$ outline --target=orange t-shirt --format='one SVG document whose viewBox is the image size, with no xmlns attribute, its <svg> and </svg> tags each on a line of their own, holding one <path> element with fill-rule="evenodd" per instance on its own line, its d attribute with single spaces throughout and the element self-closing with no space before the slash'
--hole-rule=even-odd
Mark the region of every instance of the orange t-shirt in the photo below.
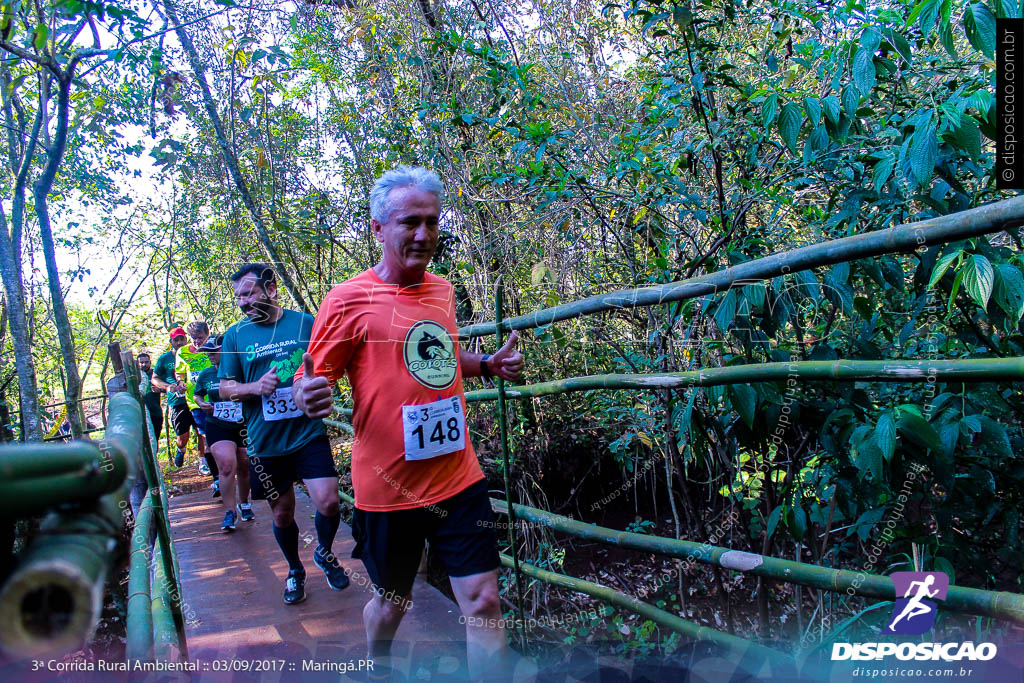
<svg viewBox="0 0 1024 683">
<path fill-rule="evenodd" d="M 351 468 L 357 508 L 371 512 L 419 508 L 445 500 L 484 478 L 466 430 L 464 449 L 422 460 L 407 460 L 403 407 L 428 404 L 456 397 L 465 416 L 464 391 L 458 357 L 458 340 L 452 284 L 427 272 L 423 284 L 404 288 L 384 282 L 370 269 L 330 290 L 316 315 L 308 349 L 314 361 L 315 374 L 334 382 L 347 372 L 352 387 L 354 403 L 353 425 L 355 434 Z M 445 410 L 458 412 L 449 401 Z"/>
</svg>

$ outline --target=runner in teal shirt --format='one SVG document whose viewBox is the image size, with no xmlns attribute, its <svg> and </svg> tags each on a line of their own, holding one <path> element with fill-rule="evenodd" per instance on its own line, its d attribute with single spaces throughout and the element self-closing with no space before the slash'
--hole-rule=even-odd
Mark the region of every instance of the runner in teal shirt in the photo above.
<svg viewBox="0 0 1024 683">
<path fill-rule="evenodd" d="M 273 368 L 278 380 L 277 389 L 269 396 L 251 396 L 242 401 L 243 412 L 248 429 L 250 456 L 268 458 L 295 453 L 316 437 L 325 435 L 326 431 L 321 420 L 311 420 L 298 410 L 291 398 L 291 384 L 308 344 L 314 318 L 310 315 L 282 308 L 280 318 L 273 324 L 262 324 L 246 319 L 232 325 L 224 335 L 218 377 L 245 383 L 256 383 Z"/>
<path fill-rule="evenodd" d="M 292 383 L 307 348 L 314 320 L 312 316 L 280 307 L 275 273 L 268 264 L 254 263 L 245 265 L 230 278 L 237 303 L 247 318 L 231 326 L 225 334 L 221 349 L 219 372 L 221 398 L 241 402 L 248 433 L 251 498 L 268 500 L 274 516 L 273 527 L 275 538 L 289 565 L 283 601 L 289 605 L 304 601 L 305 570 L 299 556 L 298 540 L 299 531 L 294 519 L 295 501 L 294 483 L 302 479 L 316 508 L 314 523 L 319 543 L 313 553 L 313 562 L 325 573 L 329 587 L 342 591 L 350 582 L 331 549 L 340 521 L 337 474 L 331 449 L 322 420 L 309 418 L 296 406 L 292 397 Z"/>
</svg>

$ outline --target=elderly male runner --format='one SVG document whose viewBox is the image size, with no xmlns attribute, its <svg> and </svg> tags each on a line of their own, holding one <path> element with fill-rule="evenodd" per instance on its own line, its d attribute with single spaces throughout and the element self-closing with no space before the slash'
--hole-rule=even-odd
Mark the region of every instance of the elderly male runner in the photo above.
<svg viewBox="0 0 1024 683">
<path fill-rule="evenodd" d="M 377 591 L 363 611 L 370 657 L 386 663 L 393 637 L 406 610 L 425 539 L 447 567 L 454 593 L 467 622 L 468 671 L 473 679 L 510 662 L 498 596 L 497 571 L 500 566 L 492 512 L 485 480 L 467 433 L 462 376 L 497 376 L 516 381 L 523 366 L 523 355 L 514 349 L 516 334 L 493 356 L 473 354 L 458 348 L 452 284 L 425 271 L 436 249 L 443 186 L 436 174 L 424 168 L 399 167 L 384 174 L 370 192 L 371 226 L 384 254 L 379 264 L 329 291 L 317 315 L 309 347 L 293 386 L 297 405 L 313 420 L 331 413 L 331 384 L 347 372 L 353 390 L 355 439 L 352 455 L 352 476 L 356 500 L 353 524 L 356 547 L 352 555 L 362 559 Z M 381 596 L 392 591 L 399 597 L 390 602 Z"/>
<path fill-rule="evenodd" d="M 247 429 L 251 498 L 267 500 L 272 511 L 274 536 L 289 565 L 284 594 L 285 604 L 295 604 L 304 600 L 305 570 L 299 556 L 299 530 L 294 520 L 295 502 L 294 482 L 302 478 L 316 509 L 314 522 L 319 544 L 314 553 L 314 564 L 325 572 L 329 586 L 340 591 L 350 583 L 348 577 L 331 551 L 340 520 L 337 475 L 330 446 L 322 420 L 305 417 L 292 400 L 292 379 L 306 349 L 313 323 L 313 316 L 284 308 L 279 304 L 275 272 L 265 263 L 251 263 L 243 266 L 230 278 L 238 305 L 247 318 L 231 326 L 223 336 L 218 375 L 220 379 L 219 394 L 231 401 L 240 401 Z"/>
</svg>

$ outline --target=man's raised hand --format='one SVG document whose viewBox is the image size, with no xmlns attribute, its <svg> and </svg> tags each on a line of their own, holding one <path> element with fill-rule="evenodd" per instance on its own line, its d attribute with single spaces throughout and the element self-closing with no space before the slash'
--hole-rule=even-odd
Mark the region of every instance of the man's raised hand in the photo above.
<svg viewBox="0 0 1024 683">
<path fill-rule="evenodd" d="M 256 384 L 258 393 L 264 396 L 269 396 L 275 391 L 279 383 L 279 379 L 275 370 L 272 368 L 259 379 Z"/>
<path fill-rule="evenodd" d="M 518 381 L 525 363 L 523 354 L 515 348 L 519 338 L 517 331 L 513 331 L 503 346 L 489 358 L 488 363 L 493 375 L 508 381 Z"/>
<path fill-rule="evenodd" d="M 295 403 L 309 418 L 317 419 L 331 416 L 333 404 L 332 391 L 328 380 L 324 377 L 316 377 L 312 356 L 308 353 L 303 353 L 303 375 L 297 382 L 297 388 L 294 394 Z"/>
</svg>

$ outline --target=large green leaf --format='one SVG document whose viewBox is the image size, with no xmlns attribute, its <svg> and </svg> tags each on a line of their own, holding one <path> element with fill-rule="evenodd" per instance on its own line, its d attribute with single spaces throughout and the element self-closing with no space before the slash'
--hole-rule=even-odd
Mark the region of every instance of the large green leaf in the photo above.
<svg viewBox="0 0 1024 683">
<path fill-rule="evenodd" d="M 973 117 L 965 114 L 961 116 L 960 126 L 956 128 L 953 134 L 954 144 L 968 154 L 972 160 L 977 161 L 981 151 L 981 133 L 977 123 Z"/>
<path fill-rule="evenodd" d="M 776 93 L 772 93 L 766 98 L 762 104 L 762 122 L 766 129 L 775 121 L 778 110 L 778 96 Z"/>
<path fill-rule="evenodd" d="M 895 419 L 892 411 L 887 411 L 879 416 L 875 430 L 875 441 L 884 459 L 889 462 L 895 451 L 897 432 Z"/>
<path fill-rule="evenodd" d="M 848 118 L 855 119 L 860 97 L 856 88 L 848 84 L 843 90 L 841 96 L 842 109 Z"/>
<path fill-rule="evenodd" d="M 951 253 L 946 254 L 939 259 L 935 265 L 928 284 L 928 288 L 934 287 L 941 279 L 950 266 L 961 254 L 963 250 L 957 250 Z"/>
<path fill-rule="evenodd" d="M 891 175 L 896 161 L 895 156 L 891 153 L 887 153 L 884 157 L 877 162 L 872 170 L 872 183 L 876 192 L 880 193 L 885 184 Z"/>
<path fill-rule="evenodd" d="M 822 99 L 823 110 L 826 118 L 832 125 L 836 125 L 838 123 L 841 111 L 839 99 L 834 95 L 830 95 Z"/>
<path fill-rule="evenodd" d="M 926 185 L 931 179 L 938 154 L 938 146 L 933 116 L 929 113 L 924 123 L 916 126 L 910 150 L 910 160 L 912 172 L 919 185 Z"/>
<path fill-rule="evenodd" d="M 1024 313 L 1024 277 L 1018 268 L 1010 264 L 1000 263 L 995 266 L 996 276 L 995 298 L 997 303 L 1010 318 L 1015 325 Z"/>
<path fill-rule="evenodd" d="M 868 96 L 871 91 L 874 87 L 876 82 L 876 77 L 872 53 L 863 47 L 860 47 L 855 54 L 853 59 L 852 70 L 853 80 L 858 89 L 863 96 Z"/>
<path fill-rule="evenodd" d="M 911 46 L 903 35 L 892 28 L 888 27 L 883 27 L 881 32 L 884 37 L 893 47 L 903 60 L 908 66 L 912 64 L 912 57 Z"/>
<path fill-rule="evenodd" d="M 901 436 L 921 446 L 939 452 L 943 451 L 943 444 L 937 432 L 923 417 L 904 411 L 897 423 L 897 428 Z"/>
<path fill-rule="evenodd" d="M 780 135 L 790 150 L 794 150 L 802 120 L 802 115 L 799 106 L 795 103 L 789 102 L 783 106 L 779 115 L 778 124 L 778 128 Z"/>
<path fill-rule="evenodd" d="M 754 423 L 757 397 L 755 390 L 749 384 L 734 384 L 729 387 L 730 398 L 734 408 L 739 414 L 744 423 L 752 429 Z"/>
<path fill-rule="evenodd" d="M 1009 459 L 1014 457 L 1005 428 L 999 423 L 987 416 L 983 415 L 978 417 L 981 424 L 980 440 L 987 448 L 1001 457 Z"/>
<path fill-rule="evenodd" d="M 994 271 L 991 264 L 987 258 L 979 254 L 974 254 L 967 260 L 962 268 L 963 274 L 963 284 L 969 294 L 982 308 L 986 308 L 994 286 Z"/>
<path fill-rule="evenodd" d="M 804 108 L 811 123 L 812 127 L 817 127 L 821 118 L 821 103 L 817 98 L 811 97 L 806 97 L 804 100 Z"/>
<path fill-rule="evenodd" d="M 994 58 L 994 52 L 996 40 L 996 28 L 995 17 L 987 6 L 981 2 L 969 5 L 966 9 L 964 15 L 964 29 L 970 44 L 989 58 Z"/>
<path fill-rule="evenodd" d="M 795 541 L 801 541 L 806 533 L 807 527 L 807 515 L 801 506 L 797 505 L 787 510 L 786 521 L 791 534 Z"/>
</svg>

